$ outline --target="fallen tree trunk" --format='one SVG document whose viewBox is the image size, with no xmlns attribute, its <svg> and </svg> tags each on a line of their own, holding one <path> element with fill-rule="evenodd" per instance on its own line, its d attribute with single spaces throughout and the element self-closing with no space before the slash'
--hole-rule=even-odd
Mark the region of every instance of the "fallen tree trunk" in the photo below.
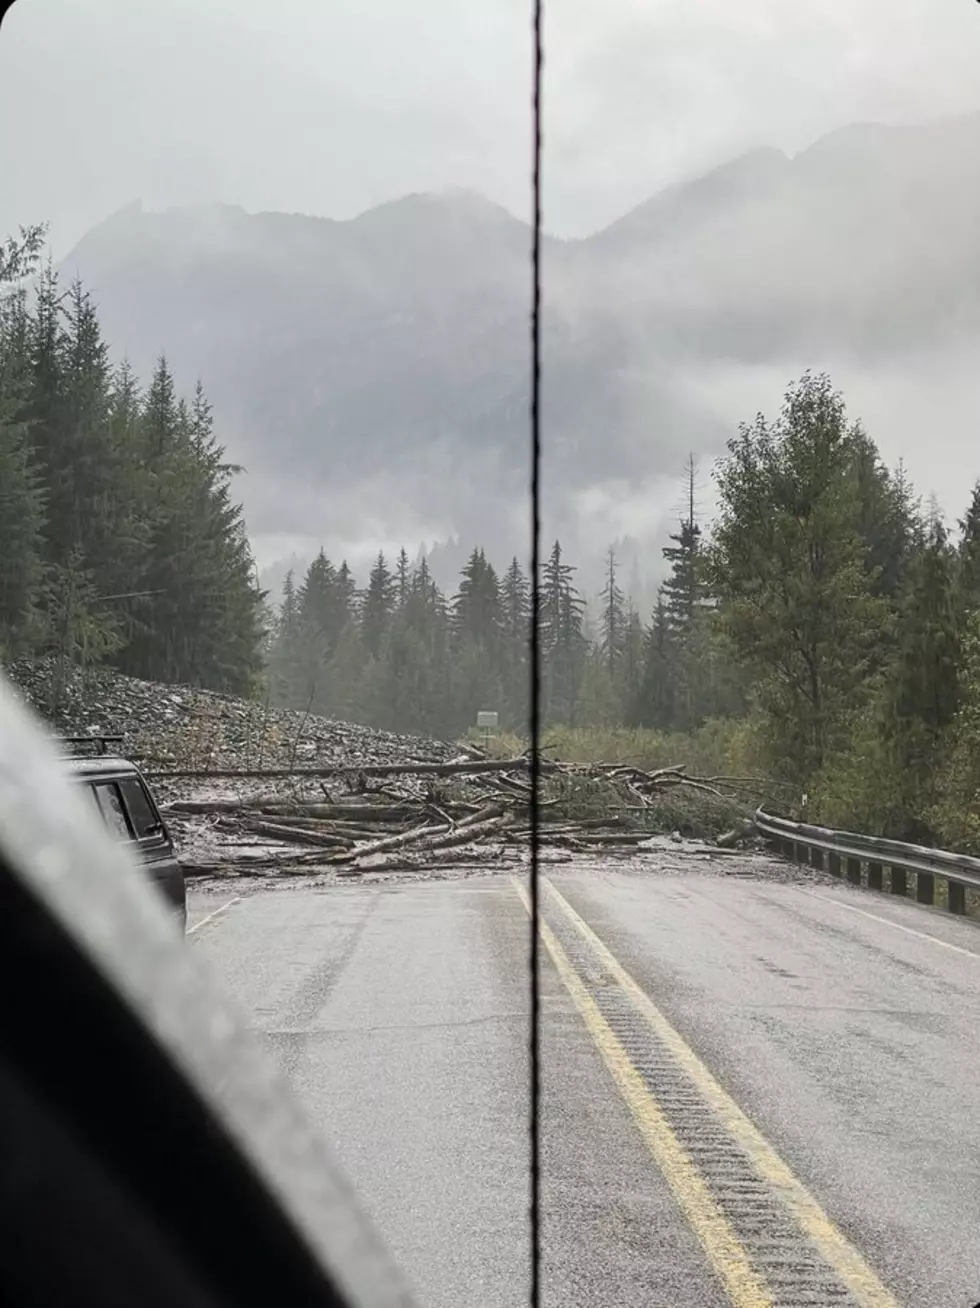
<svg viewBox="0 0 980 1308">
<path fill-rule="evenodd" d="M 382 777 L 405 775 L 434 776 L 447 776 L 508 771 L 526 769 L 529 764 L 525 758 L 508 760 L 454 760 L 443 763 L 421 762 L 417 763 L 369 764 L 338 764 L 317 768 L 215 769 L 175 769 L 146 772 L 150 779 L 206 779 L 324 777 L 347 776 Z M 542 771 L 552 771 L 558 766 L 542 758 L 541 765 Z"/>
<path fill-rule="evenodd" d="M 287 871 L 312 863 L 322 866 L 324 861 L 323 855 L 319 853 L 311 854 L 284 851 L 282 855 L 267 854 L 258 856 L 235 854 L 209 859 L 191 859 L 181 858 L 180 863 L 185 877 L 206 876 L 224 872 L 231 872 L 237 875 L 247 875 L 251 872 L 263 876 L 267 870 L 280 869 Z"/>
<path fill-rule="evenodd" d="M 745 819 L 734 828 L 718 836 L 716 843 L 719 848 L 732 848 L 742 841 L 752 838 L 758 831 L 756 824 L 752 819 Z"/>
<path fill-rule="evenodd" d="M 331 865 L 341 864 L 362 857 L 419 842 L 427 835 L 448 832 L 452 829 L 444 825 L 425 824 L 405 832 L 379 839 L 366 844 L 359 845 L 343 854 L 334 855 L 330 860 Z"/>
<path fill-rule="evenodd" d="M 288 843 L 298 843 L 333 849 L 349 849 L 354 842 L 352 838 L 311 830 L 307 828 L 268 822 L 247 818 L 239 821 L 238 825 L 250 832 Z"/>
<path fill-rule="evenodd" d="M 450 831 L 435 832 L 428 836 L 417 832 L 404 834 L 417 836 L 413 843 L 419 853 L 451 848 L 480 840 L 492 832 L 499 831 L 506 826 L 509 817 L 506 814 Z M 332 866 L 356 862 L 354 867 L 339 867 L 338 875 L 357 875 L 363 871 L 374 870 L 376 865 L 360 863 L 362 859 L 379 852 L 380 841 L 373 846 L 363 846 L 345 855 L 336 856 L 330 860 Z"/>
</svg>

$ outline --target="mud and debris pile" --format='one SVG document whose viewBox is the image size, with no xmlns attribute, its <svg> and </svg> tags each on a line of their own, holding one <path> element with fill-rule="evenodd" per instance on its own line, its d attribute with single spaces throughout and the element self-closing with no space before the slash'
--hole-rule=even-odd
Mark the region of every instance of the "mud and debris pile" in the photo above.
<svg viewBox="0 0 980 1308">
<path fill-rule="evenodd" d="M 125 676 L 105 667 L 61 669 L 55 659 L 14 662 L 2 669 L 34 709 L 59 734 L 103 733 L 122 736 L 121 751 L 149 771 L 184 770 L 203 772 L 287 768 L 357 761 L 370 764 L 410 761 L 442 761 L 454 755 L 454 747 L 444 742 L 400 735 L 192 687 L 165 685 Z"/>
<path fill-rule="evenodd" d="M 527 860 L 531 830 L 531 778 L 528 758 L 490 759 L 471 745 L 401 735 L 197 689 L 142 681 L 104 669 L 62 669 L 52 661 L 14 664 L 4 671 L 57 734 L 117 734 L 121 753 L 138 761 L 152 780 L 189 874 L 201 877 L 305 875 L 328 880 L 396 873 L 440 874 L 449 867 L 519 865 Z M 594 856 L 674 855 L 719 858 L 754 841 L 755 831 L 745 799 L 718 778 L 691 778 L 681 766 L 649 771 L 623 764 L 573 764 L 542 758 L 537 822 L 541 852 L 547 862 Z M 701 830 L 689 829 L 684 816 L 694 802 Z"/>
</svg>

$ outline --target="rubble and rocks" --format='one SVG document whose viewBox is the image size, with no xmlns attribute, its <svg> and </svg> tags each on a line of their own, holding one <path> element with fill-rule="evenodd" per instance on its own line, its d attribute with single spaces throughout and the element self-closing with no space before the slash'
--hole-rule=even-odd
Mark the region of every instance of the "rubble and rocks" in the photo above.
<svg viewBox="0 0 980 1308">
<path fill-rule="evenodd" d="M 23 694 L 60 734 L 102 733 L 122 736 L 121 752 L 137 760 L 151 779 L 189 876 L 255 878 L 306 876 L 332 880 L 382 874 L 440 872 L 446 868 L 520 866 L 527 856 L 530 832 L 529 758 L 489 759 L 471 746 L 399 735 L 200 690 L 139 681 L 104 669 L 63 671 L 52 663 L 31 662 L 4 669 Z M 692 778 L 681 765 L 649 771 L 623 764 L 572 764 L 542 758 L 539 825 L 541 856 L 553 861 L 599 854 L 636 861 L 670 852 L 703 860 L 731 854 L 736 845 L 752 844 L 755 834 L 747 805 L 723 778 Z M 707 828 L 719 841 L 691 840 Z M 688 820 L 695 803 L 701 830 Z"/>
<path fill-rule="evenodd" d="M 336 721 L 197 688 L 159 684 L 124 676 L 106 667 L 80 668 L 71 664 L 62 670 L 55 659 L 14 661 L 3 671 L 40 715 L 59 733 L 112 733 L 123 737 L 121 750 L 148 771 L 179 770 L 214 773 L 223 770 L 282 769 L 349 764 L 354 759 L 366 766 L 410 761 L 435 763 L 448 760 L 460 751 L 454 746 L 430 739 L 402 736 L 350 723 Z"/>
</svg>

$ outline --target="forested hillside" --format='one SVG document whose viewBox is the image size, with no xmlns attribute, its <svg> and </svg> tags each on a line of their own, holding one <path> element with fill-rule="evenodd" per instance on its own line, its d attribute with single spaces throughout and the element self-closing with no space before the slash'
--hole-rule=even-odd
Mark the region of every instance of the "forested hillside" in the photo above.
<svg viewBox="0 0 980 1308">
<path fill-rule="evenodd" d="M 542 569 L 540 607 L 544 720 L 554 739 L 585 750 L 617 728 L 637 729 L 616 746 L 655 753 L 657 762 L 697 760 L 727 771 L 761 773 L 807 794 L 809 812 L 827 821 L 911 838 L 977 845 L 980 823 L 980 484 L 974 492 L 954 544 L 936 509 L 923 510 L 901 468 L 889 471 L 862 425 L 850 420 L 828 377 L 806 375 L 790 389 L 780 415 L 741 427 L 717 470 L 720 510 L 716 522 L 700 525 L 690 511 L 662 550 L 670 570 L 652 614 L 639 614 L 621 588 L 614 553 L 609 553 L 605 588 L 593 598 L 594 630 L 586 628 L 575 569 L 556 540 Z M 319 555 L 302 579 L 288 578 L 269 652 L 270 691 L 278 702 L 403 730 L 452 734 L 474 725 L 479 709 L 498 710 L 504 727 L 520 735 L 527 724 L 529 582 L 517 558 L 501 577 L 475 547 L 452 596 L 436 588 L 424 563 L 412 569 L 404 549 L 395 562 L 379 556 L 362 593 L 347 567 Z"/>
<path fill-rule="evenodd" d="M 806 374 L 789 389 L 781 413 L 740 427 L 715 471 L 719 508 L 714 521 L 697 521 L 693 498 L 661 549 L 667 576 L 652 612 L 639 612 L 610 549 L 601 593 L 582 593 L 577 560 L 556 539 L 548 548 L 539 583 L 543 714 L 550 738 L 575 751 L 614 750 L 783 782 L 821 820 L 878 832 L 980 849 L 980 483 L 952 529 L 933 505 L 924 511 L 901 467 L 890 470 L 827 376 Z M 280 602 L 269 603 L 258 588 L 241 508 L 229 492 L 231 476 L 203 389 L 182 399 L 163 357 L 144 392 L 125 363 L 113 368 L 95 305 L 80 282 L 65 287 L 40 260 L 43 234 L 37 229 L 2 247 L 0 358 L 0 657 L 52 656 L 64 666 L 102 664 L 144 678 L 254 695 L 263 701 L 395 730 L 451 738 L 473 726 L 480 709 L 497 710 L 503 730 L 524 736 L 528 712 L 530 584 L 520 557 L 499 573 L 476 542 L 451 593 L 437 587 L 424 560 L 379 555 L 367 578 L 321 552 L 303 576 L 288 575 Z"/>
<path fill-rule="evenodd" d="M 178 396 L 166 359 L 160 357 L 145 393 L 126 364 L 113 369 L 95 305 L 79 281 L 63 287 L 49 265 L 38 268 L 44 233 L 36 228 L 3 246 L 0 283 L 0 657 L 52 653 L 70 663 L 109 663 L 135 676 L 248 693 L 259 678 L 263 612 L 241 510 L 228 491 L 232 470 L 213 432 L 211 409 L 200 384 L 190 400 Z"/>
</svg>

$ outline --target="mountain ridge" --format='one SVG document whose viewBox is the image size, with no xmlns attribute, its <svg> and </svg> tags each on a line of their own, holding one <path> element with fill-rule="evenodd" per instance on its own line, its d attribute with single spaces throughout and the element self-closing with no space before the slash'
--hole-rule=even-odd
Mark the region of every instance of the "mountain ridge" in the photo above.
<svg viewBox="0 0 980 1308">
<path fill-rule="evenodd" d="M 347 219 L 247 211 L 227 203 L 151 212 L 133 201 L 86 234 L 59 266 L 68 275 L 79 273 L 99 304 L 109 343 L 145 377 L 158 353 L 166 352 L 182 386 L 202 376 L 231 457 L 251 470 L 240 484 L 252 533 L 341 551 L 353 542 L 405 544 L 464 536 L 525 553 L 530 229 L 525 221 L 477 192 L 449 188 L 401 196 Z M 749 150 L 695 178 L 664 188 L 598 232 L 571 240 L 544 236 L 544 412 L 548 527 L 581 553 L 618 537 L 661 538 L 674 513 L 672 487 L 687 453 L 714 456 L 743 417 L 776 405 L 786 382 L 806 366 L 863 376 L 980 335 L 980 167 L 980 114 L 911 127 L 851 123 L 790 156 L 772 146 Z M 746 410 L 749 381 L 766 378 Z"/>
</svg>

